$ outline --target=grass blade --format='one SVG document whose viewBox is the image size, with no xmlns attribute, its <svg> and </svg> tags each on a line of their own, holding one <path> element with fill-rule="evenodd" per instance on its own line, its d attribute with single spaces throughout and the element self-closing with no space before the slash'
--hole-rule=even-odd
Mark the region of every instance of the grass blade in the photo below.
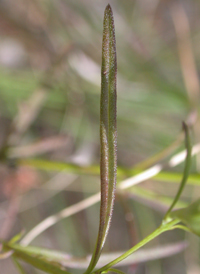
<svg viewBox="0 0 200 274">
<path fill-rule="evenodd" d="M 96 245 L 90 264 L 86 273 L 90 273 L 94 268 L 99 258 L 107 236 L 110 225 L 114 203 L 116 180 L 117 158 L 117 137 L 116 114 L 116 76 L 117 72 L 116 53 L 116 47 L 114 25 L 114 21 L 111 6 L 107 5 L 104 16 L 102 51 L 102 60 L 101 83 L 101 93 L 100 116 L 100 129 L 101 151 L 100 171 L 101 181 L 101 195 L 100 218 L 99 230 Z"/>
</svg>

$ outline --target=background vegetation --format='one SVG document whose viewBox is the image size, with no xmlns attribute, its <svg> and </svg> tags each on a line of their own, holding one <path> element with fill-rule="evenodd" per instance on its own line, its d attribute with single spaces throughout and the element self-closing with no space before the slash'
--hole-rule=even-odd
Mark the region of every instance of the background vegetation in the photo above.
<svg viewBox="0 0 200 274">
<path fill-rule="evenodd" d="M 103 13 L 108 1 L 74 0 L 41 1 L 37 0 L 7 0 L 0 2 L 0 141 L 1 148 L 0 185 L 0 238 L 7 239 L 25 229 L 26 233 L 49 216 L 94 194 L 99 191 L 99 119 L 101 50 Z M 104 251 L 109 252 L 127 249 L 153 231 L 160 223 L 162 217 L 175 194 L 180 181 L 183 165 L 171 168 L 167 160 L 185 147 L 181 130 L 181 123 L 184 119 L 190 124 L 193 134 L 193 144 L 198 144 L 200 140 L 199 109 L 199 79 L 198 75 L 200 54 L 199 47 L 200 32 L 199 25 L 200 4 L 198 1 L 130 0 L 112 0 L 110 3 L 114 12 L 117 46 L 118 74 L 118 182 L 143 170 L 158 162 L 164 163 L 164 170 L 156 178 L 151 178 L 125 191 L 117 193 L 111 230 Z M 99 221 L 99 204 L 95 204 L 85 210 L 58 222 L 34 239 L 33 245 L 61 250 L 76 257 L 83 257 L 91 253 L 94 247 Z M 180 231 L 171 231 L 148 244 L 149 248 L 186 239 L 189 245 L 183 252 L 171 257 L 149 262 L 125 266 L 121 269 L 127 273 L 157 273 L 192 274 L 199 273 L 199 241 L 197 237 Z M 192 172 L 181 200 L 183 205 L 199 197 L 199 157 L 197 153 L 193 161 Z M 10 258 L 0 261 L 1 273 L 18 273 Z M 25 265 L 26 273 L 43 273 L 37 270 Z M 155 158 L 151 156 L 165 150 Z M 147 261 L 149 256 L 144 254 Z"/>
</svg>

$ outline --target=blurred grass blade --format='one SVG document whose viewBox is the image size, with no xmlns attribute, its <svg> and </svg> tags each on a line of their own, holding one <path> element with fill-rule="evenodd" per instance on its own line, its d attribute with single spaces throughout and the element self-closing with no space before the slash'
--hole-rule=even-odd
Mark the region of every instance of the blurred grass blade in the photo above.
<svg viewBox="0 0 200 274">
<path fill-rule="evenodd" d="M 168 220 L 167 219 L 170 213 L 178 201 L 184 188 L 188 178 L 190 169 L 191 161 L 191 152 L 192 150 L 190 140 L 189 130 L 186 124 L 184 122 L 183 124 L 183 128 L 185 132 L 185 144 L 187 153 L 186 157 L 185 164 L 182 181 L 181 180 L 180 186 L 176 195 L 173 202 L 172 203 L 170 207 L 165 215 L 164 220 L 164 222 Z"/>
<path fill-rule="evenodd" d="M 89 266 L 86 273 L 90 273 L 94 268 L 99 258 L 107 236 L 110 225 L 114 202 L 116 181 L 117 159 L 117 138 L 116 115 L 116 76 L 117 72 L 116 53 L 116 48 L 113 13 L 110 5 L 107 5 L 104 15 L 102 53 L 101 89 L 100 118 L 100 130 L 101 152 L 100 168 L 101 184 L 101 195 L 100 218 L 100 223 L 96 246 Z"/>
<path fill-rule="evenodd" d="M 28 254 L 22 251 L 16 250 L 14 248 L 14 252 L 15 251 L 13 256 L 16 260 L 16 258 L 26 262 L 31 265 L 47 273 L 54 274 L 70 274 L 70 273 L 64 270 L 62 265 L 56 262 L 43 259 L 39 257 L 35 257 Z"/>
<path fill-rule="evenodd" d="M 45 159 L 37 158 L 31 158 L 29 159 L 19 159 L 16 161 L 17 165 L 22 166 L 28 166 L 33 167 L 37 169 L 49 171 L 60 171 L 65 172 L 63 171 L 79 174 L 98 174 L 99 176 L 99 166 L 90 166 L 84 167 L 86 166 L 80 166 L 76 164 L 64 162 L 53 161 Z"/>
</svg>

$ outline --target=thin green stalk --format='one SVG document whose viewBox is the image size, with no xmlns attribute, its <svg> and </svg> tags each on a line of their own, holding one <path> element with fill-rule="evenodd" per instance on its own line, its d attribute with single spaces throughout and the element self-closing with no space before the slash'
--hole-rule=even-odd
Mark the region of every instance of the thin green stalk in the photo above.
<svg viewBox="0 0 200 274">
<path fill-rule="evenodd" d="M 114 260 L 102 267 L 96 270 L 92 273 L 98 274 L 103 272 L 115 265 L 129 256 L 134 252 L 152 240 L 164 232 L 175 228 L 173 227 L 180 221 L 177 219 L 174 220 L 168 223 L 163 224 L 159 227 L 153 232 L 148 236 L 140 242 L 126 252 Z"/>
<path fill-rule="evenodd" d="M 88 268 L 85 273 L 91 273 L 98 261 L 108 233 L 111 221 L 114 202 L 116 183 L 117 159 L 117 137 L 116 114 L 116 76 L 117 72 L 116 53 L 116 48 L 113 13 L 110 5 L 107 5 L 104 15 L 103 31 L 102 54 L 101 88 L 100 118 L 100 131 L 101 153 L 100 167 L 101 187 L 100 223 L 98 235 L 96 244 L 91 261 Z"/>
<path fill-rule="evenodd" d="M 186 157 L 185 164 L 182 181 L 181 180 L 180 186 L 176 195 L 170 207 L 164 217 L 163 221 L 166 222 L 168 217 L 174 207 L 178 201 L 184 188 L 188 178 L 190 170 L 191 162 L 191 151 L 192 151 L 190 139 L 189 130 L 186 124 L 183 121 L 183 127 L 185 134 L 185 144 L 187 153 Z"/>
</svg>

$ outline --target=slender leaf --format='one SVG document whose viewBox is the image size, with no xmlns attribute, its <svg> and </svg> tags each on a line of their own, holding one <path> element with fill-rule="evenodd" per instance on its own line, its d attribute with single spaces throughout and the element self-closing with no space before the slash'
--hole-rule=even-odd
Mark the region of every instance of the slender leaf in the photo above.
<svg viewBox="0 0 200 274">
<path fill-rule="evenodd" d="M 19 248 L 18 249 L 16 244 L 16 246 L 8 243 L 9 244 L 4 243 L 3 245 L 5 250 L 12 251 L 13 253 L 12 258 L 13 256 L 14 260 L 19 259 L 35 267 L 36 268 L 41 270 L 47 273 L 54 274 L 71 274 L 65 270 L 62 265 L 63 264 L 58 263 L 58 262 L 51 259 L 50 260 L 43 257 L 41 257 L 41 255 L 32 254 L 28 253 L 24 250 Z"/>
<path fill-rule="evenodd" d="M 181 173 L 177 173 L 171 172 L 162 171 L 154 177 L 154 180 L 159 181 L 163 181 L 171 183 L 179 183 L 179 185 L 182 178 L 182 174 Z M 200 186 L 200 174 L 194 173 L 196 174 L 192 173 L 194 174 L 190 174 L 188 178 L 187 185 L 191 185 Z"/>
<path fill-rule="evenodd" d="M 69 272 L 65 271 L 62 266 L 58 263 L 57 262 L 49 261 L 42 259 L 41 258 L 32 256 L 24 252 L 17 250 L 16 252 L 15 250 L 13 257 L 22 260 L 39 269 L 46 272 L 46 273 L 55 274 L 69 274 Z"/>
<path fill-rule="evenodd" d="M 164 218 L 164 222 L 166 222 L 170 213 L 178 201 L 184 188 L 188 178 L 190 169 L 191 161 L 191 150 L 192 152 L 191 146 L 189 132 L 187 125 L 184 123 L 183 122 L 183 126 L 185 133 L 185 144 L 187 152 L 185 163 L 185 164 L 182 181 L 181 180 L 180 186 L 176 195 L 173 202 L 172 203 L 166 214 Z"/>
<path fill-rule="evenodd" d="M 107 5 L 104 15 L 102 53 L 101 89 L 100 118 L 100 129 L 101 151 L 100 169 L 101 183 L 101 195 L 100 218 L 100 223 L 96 246 L 89 266 L 86 273 L 90 273 L 94 268 L 99 258 L 107 236 L 110 225 L 114 203 L 116 180 L 117 158 L 117 138 L 116 115 L 116 76 L 117 72 L 116 53 L 116 48 L 113 13 L 110 5 Z"/>
<path fill-rule="evenodd" d="M 50 171 L 63 171 L 81 174 L 95 174 L 99 175 L 99 166 L 91 166 L 87 167 L 79 166 L 75 164 L 63 162 L 54 161 L 50 161 L 45 159 L 35 158 L 31 159 L 18 159 L 17 162 L 18 165 L 27 166 L 33 167 L 38 169 Z"/>
</svg>

